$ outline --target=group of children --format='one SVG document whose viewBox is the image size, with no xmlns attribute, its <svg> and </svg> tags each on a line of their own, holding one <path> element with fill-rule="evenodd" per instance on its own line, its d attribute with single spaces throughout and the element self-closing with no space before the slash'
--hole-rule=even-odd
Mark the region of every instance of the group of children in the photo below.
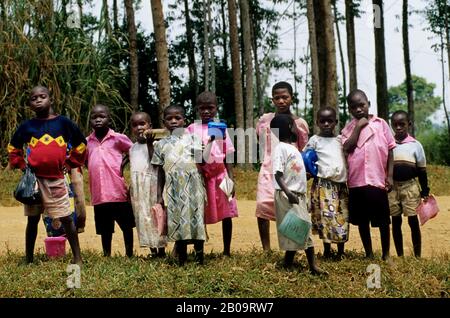
<svg viewBox="0 0 450 318">
<path fill-rule="evenodd" d="M 421 144 L 407 133 L 411 123 L 405 111 L 393 112 L 391 119 L 394 135 L 386 122 L 375 115 L 369 115 L 370 102 L 362 90 L 356 89 L 347 96 L 349 111 L 354 118 L 343 128 L 341 135 L 336 136 L 335 129 L 338 122 L 336 110 L 332 107 L 322 107 L 316 115 L 319 132 L 308 140 L 308 125 L 289 111 L 293 95 L 291 84 L 280 82 L 272 87 L 272 100 L 277 112 L 263 115 L 257 125 L 257 134 L 262 142 L 264 156 L 258 179 L 256 215 L 263 249 L 270 250 L 269 221 L 274 219 L 279 227 L 288 211 L 294 211 L 300 218 L 305 209 L 310 212 L 312 230 L 304 246 L 300 246 L 278 231 L 279 248 L 286 251 L 283 266 L 288 269 L 293 266 L 295 251 L 305 249 L 311 273 L 316 274 L 325 273 L 315 263 L 311 234 L 318 234 L 323 241 L 325 258 L 332 258 L 331 243 L 338 243 L 337 259 L 344 257 L 344 245 L 349 237 L 349 223 L 357 225 L 367 258 L 374 258 L 369 225 L 380 228 L 383 261 L 389 259 L 391 215 L 393 226 L 393 235 L 398 257 L 403 255 L 401 224 L 401 213 L 407 216 L 411 231 L 415 257 L 421 257 L 421 236 L 416 209 L 422 199 L 427 200 L 429 193 L 427 181 L 425 155 Z M 299 152 L 305 149 L 313 149 L 317 155 L 317 174 L 313 180 L 309 199 L 307 199 L 307 173 Z M 416 179 L 418 177 L 421 189 L 420 194 Z M 279 138 L 272 138 L 275 131 Z M 273 145 L 274 140 L 280 144 Z"/>
<path fill-rule="evenodd" d="M 77 126 L 65 117 L 54 113 L 49 90 L 39 85 L 31 91 L 29 104 L 36 117 L 21 124 L 15 133 L 8 148 L 11 167 L 23 168 L 28 164 L 36 174 L 42 195 L 42 204 L 25 207 L 25 214 L 28 218 L 26 233 L 26 261 L 32 263 L 40 213 L 44 212 L 53 219 L 60 218 L 73 253 L 73 263 L 82 263 L 77 231 L 71 218 L 67 187 L 64 181 L 64 171 L 85 165 L 88 169 L 92 204 L 94 208 L 96 233 L 100 235 L 104 256 L 110 256 L 115 221 L 123 232 L 126 255 L 133 256 L 133 229 L 136 225 L 140 246 L 150 248 L 153 257 L 163 257 L 168 242 L 175 242 L 174 250 L 181 265 L 187 261 L 187 244 L 194 244 L 195 260 L 202 265 L 204 258 L 203 246 L 207 236 L 205 225 L 222 222 L 224 255 L 229 256 L 232 234 L 232 218 L 239 216 L 233 188 L 231 198 L 220 187 L 225 178 L 233 179 L 233 167 L 224 159 L 235 151 L 227 131 L 222 139 L 208 134 L 208 123 L 218 115 L 217 97 L 211 92 L 202 92 L 195 102 L 201 121 L 185 128 L 185 111 L 181 106 L 173 105 L 164 109 L 163 122 L 170 135 L 156 142 L 150 116 L 143 112 L 135 112 L 130 119 L 131 130 L 136 142 L 110 128 L 111 115 L 107 106 L 98 104 L 91 110 L 90 121 L 93 131 L 86 139 Z M 331 243 L 338 243 L 338 258 L 344 256 L 344 245 L 349 236 L 349 223 L 357 225 L 367 257 L 373 257 L 369 224 L 380 229 L 383 259 L 389 258 L 390 222 L 392 216 L 394 242 L 399 256 L 403 255 L 401 224 L 401 212 L 406 215 L 411 228 L 415 255 L 420 256 L 421 245 L 420 230 L 415 209 L 422 198 L 427 199 L 429 192 L 424 151 L 420 143 L 408 134 L 409 120 L 406 112 L 398 111 L 392 115 L 393 136 L 389 127 L 383 119 L 368 113 L 370 103 L 362 90 L 354 90 L 346 98 L 353 120 L 344 127 L 341 135 L 336 136 L 337 114 L 334 107 L 322 107 L 317 114 L 319 133 L 308 140 L 309 129 L 305 121 L 290 112 L 293 93 L 290 83 L 280 82 L 272 87 L 272 100 L 277 112 L 263 115 L 258 122 L 256 129 L 264 155 L 258 179 L 256 216 L 263 249 L 270 251 L 269 220 L 281 223 L 288 211 L 309 216 L 313 227 L 303 247 L 278 232 L 279 248 L 285 251 L 284 268 L 293 268 L 296 250 L 305 249 L 311 273 L 317 275 L 326 273 L 316 265 L 312 234 L 317 234 L 324 242 L 324 257 L 332 257 Z M 300 152 L 308 147 L 317 153 L 317 172 L 307 199 L 307 174 Z M 151 212 L 158 206 L 163 207 L 167 215 L 167 232 L 162 234 L 155 224 L 155 215 Z M 130 188 L 126 184 L 123 171 L 129 160 Z M 417 175 L 422 189 L 420 193 L 415 179 Z M 22 150 L 26 143 L 26 156 Z"/>
<path fill-rule="evenodd" d="M 29 104 L 36 117 L 23 123 L 15 133 L 8 148 L 11 166 L 23 169 L 28 164 L 35 172 L 42 195 L 42 201 L 40 205 L 25 206 L 25 214 L 28 218 L 26 234 L 26 262 L 33 263 L 33 254 L 40 214 L 44 212 L 53 219 L 60 218 L 73 252 L 73 263 L 82 264 L 77 232 L 73 220 L 69 217 L 71 213 L 67 185 L 64 181 L 64 172 L 69 168 L 86 166 L 89 173 L 89 182 L 95 222 L 96 233 L 100 235 L 104 256 L 110 256 L 115 221 L 123 232 L 126 256 L 132 257 L 133 253 L 133 229 L 136 225 L 141 247 L 149 247 L 153 257 L 164 257 L 168 240 L 175 243 L 175 252 L 181 265 L 187 261 L 187 244 L 193 243 L 197 262 L 203 264 L 203 247 L 206 236 L 205 225 L 222 222 L 224 250 L 223 254 L 229 257 L 232 234 L 232 218 L 238 216 L 234 189 L 231 199 L 221 190 L 220 185 L 225 177 L 233 179 L 232 165 L 225 163 L 226 155 L 235 152 L 228 133 L 221 139 L 211 138 L 208 134 L 208 122 L 215 118 L 218 110 L 216 96 L 207 91 L 197 97 L 197 107 L 202 124 L 193 124 L 185 129 L 185 112 L 181 106 L 173 105 L 164 109 L 163 122 L 170 135 L 155 143 L 150 116 L 143 112 L 135 112 L 130 119 L 131 130 L 136 140 L 134 144 L 126 135 L 118 133 L 110 128 L 111 116 L 109 108 L 102 104 L 95 105 L 90 114 L 91 133 L 86 139 L 76 125 L 64 116 L 54 114 L 49 89 L 39 86 L 32 88 Z M 157 205 L 164 207 L 167 214 L 167 233 L 160 233 L 157 228 L 155 217 L 152 211 Z M 126 185 L 123 172 L 128 161 L 130 165 L 130 190 Z M 204 149 L 208 148 L 208 156 L 202 156 Z M 26 156 L 22 151 L 26 144 Z"/>
</svg>

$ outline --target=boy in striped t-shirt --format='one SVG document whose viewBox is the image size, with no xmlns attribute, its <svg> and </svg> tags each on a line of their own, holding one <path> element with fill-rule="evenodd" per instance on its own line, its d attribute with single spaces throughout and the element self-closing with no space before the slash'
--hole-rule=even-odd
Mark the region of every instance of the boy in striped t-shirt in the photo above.
<svg viewBox="0 0 450 318">
<path fill-rule="evenodd" d="M 393 191 L 388 194 L 392 223 L 392 227 L 394 243 L 398 256 L 403 256 L 403 243 L 401 227 L 402 221 L 402 212 L 408 219 L 408 223 L 411 229 L 412 242 L 415 256 L 420 258 L 421 252 L 421 234 L 416 209 L 422 199 L 427 200 L 429 193 L 427 178 L 425 154 L 422 145 L 418 141 L 408 134 L 408 129 L 411 124 L 407 112 L 401 110 L 393 113 L 391 120 L 391 125 L 395 134 L 395 140 L 397 145 L 394 149 L 394 165 L 393 178 L 394 180 Z M 416 179 L 417 176 L 420 186 L 420 191 Z"/>
</svg>

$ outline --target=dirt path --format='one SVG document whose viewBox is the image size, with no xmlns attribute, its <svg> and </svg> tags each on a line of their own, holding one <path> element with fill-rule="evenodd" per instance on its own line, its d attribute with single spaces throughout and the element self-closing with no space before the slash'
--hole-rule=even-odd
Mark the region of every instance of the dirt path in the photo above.
<svg viewBox="0 0 450 318">
<path fill-rule="evenodd" d="M 440 211 L 437 217 L 427 222 L 422 228 L 423 256 L 428 257 L 445 252 L 450 253 L 450 196 L 437 197 Z M 238 201 L 238 207 L 240 216 L 233 220 L 233 231 L 232 250 L 248 250 L 261 248 L 256 220 L 254 214 L 256 201 Z M 23 207 L 0 207 L 1 220 L 0 225 L 0 254 L 5 253 L 6 249 L 24 251 L 24 236 L 26 224 L 26 219 L 23 215 Z M 87 207 L 87 219 L 86 232 L 79 235 L 81 248 L 87 248 L 101 250 L 100 237 L 95 234 L 93 214 L 93 207 Z M 222 244 L 221 223 L 208 226 L 209 241 L 205 245 L 206 251 L 222 252 Z M 362 248 L 357 228 L 352 226 L 350 232 L 350 240 L 346 245 L 346 249 L 353 250 L 361 250 Z M 409 227 L 405 218 L 403 224 L 405 255 L 412 255 L 412 247 Z M 123 254 L 123 241 L 120 230 L 116 224 L 116 232 L 113 238 L 112 252 Z M 43 250 L 45 234 L 43 223 L 40 223 L 36 247 Z M 274 249 L 278 249 L 275 223 L 271 221 L 271 244 Z M 375 250 L 380 249 L 379 233 L 377 229 L 372 229 L 373 246 Z M 135 248 L 138 254 L 148 255 L 148 249 L 140 248 L 135 233 Z M 319 239 L 315 236 L 314 240 L 317 251 L 322 251 L 322 245 Z M 392 241 L 390 254 L 395 255 L 395 250 Z"/>
</svg>

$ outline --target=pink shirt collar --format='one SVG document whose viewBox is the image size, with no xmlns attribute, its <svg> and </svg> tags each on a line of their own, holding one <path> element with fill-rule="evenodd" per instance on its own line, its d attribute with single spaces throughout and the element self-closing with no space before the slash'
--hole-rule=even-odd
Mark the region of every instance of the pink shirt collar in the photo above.
<svg viewBox="0 0 450 318">
<path fill-rule="evenodd" d="M 411 142 L 415 142 L 416 140 L 416 139 L 408 134 L 407 133 L 407 137 L 401 141 L 396 140 L 397 145 L 398 144 L 402 144 Z"/>
</svg>

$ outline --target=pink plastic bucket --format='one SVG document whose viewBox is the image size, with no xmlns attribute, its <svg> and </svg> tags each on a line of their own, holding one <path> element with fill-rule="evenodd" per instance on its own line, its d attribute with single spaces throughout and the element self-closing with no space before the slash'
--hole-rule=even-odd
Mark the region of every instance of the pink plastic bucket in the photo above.
<svg viewBox="0 0 450 318">
<path fill-rule="evenodd" d="M 65 255 L 65 246 L 66 238 L 62 236 L 58 236 L 60 237 L 48 237 L 44 240 L 45 244 L 46 253 L 49 258 L 54 258 L 61 257 Z"/>
</svg>

